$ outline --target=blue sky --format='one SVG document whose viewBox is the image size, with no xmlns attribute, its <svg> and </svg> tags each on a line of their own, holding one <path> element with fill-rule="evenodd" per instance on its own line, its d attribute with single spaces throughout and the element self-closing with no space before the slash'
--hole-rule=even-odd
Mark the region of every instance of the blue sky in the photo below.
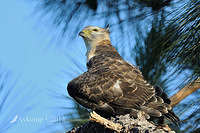
<svg viewBox="0 0 200 133">
<path fill-rule="evenodd" d="M 70 128 L 69 122 L 63 126 L 63 121 L 67 119 L 63 115 L 70 112 L 70 110 L 63 109 L 60 107 L 71 107 L 72 105 L 69 100 L 68 100 L 63 97 L 68 95 L 66 90 L 67 84 L 70 80 L 86 70 L 84 63 L 85 59 L 84 54 L 85 48 L 81 39 L 76 36 L 77 39 L 68 45 L 64 42 L 57 46 L 57 41 L 53 41 L 55 35 L 48 26 L 40 20 L 41 18 L 34 14 L 35 4 L 29 1 L 17 0 L 8 0 L 4 1 L 0 1 L 0 10 L 1 8 L 0 17 L 0 66 L 0 83 L 4 84 L 0 94 L 0 103 L 2 107 L 0 111 L 0 130 L 7 133 L 20 132 L 28 132 L 28 133 L 46 130 L 53 131 L 59 131 L 63 132 Z M 82 62 L 79 62 L 83 67 L 81 71 L 68 56 L 76 58 L 81 58 Z M 52 123 L 56 121 L 56 124 Z M 62 98 L 55 98 L 60 97 Z"/>
</svg>

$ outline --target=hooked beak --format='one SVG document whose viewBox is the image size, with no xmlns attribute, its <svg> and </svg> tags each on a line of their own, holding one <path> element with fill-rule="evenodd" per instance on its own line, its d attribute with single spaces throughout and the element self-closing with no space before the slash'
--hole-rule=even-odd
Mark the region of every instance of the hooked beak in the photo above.
<svg viewBox="0 0 200 133">
<path fill-rule="evenodd" d="M 82 31 L 80 32 L 79 32 L 78 36 L 79 34 L 79 36 L 84 37 L 85 33 Z"/>
<path fill-rule="evenodd" d="M 83 29 L 80 33 L 79 31 L 79 36 L 83 37 L 83 38 L 91 36 L 91 30 L 87 29 Z"/>
</svg>

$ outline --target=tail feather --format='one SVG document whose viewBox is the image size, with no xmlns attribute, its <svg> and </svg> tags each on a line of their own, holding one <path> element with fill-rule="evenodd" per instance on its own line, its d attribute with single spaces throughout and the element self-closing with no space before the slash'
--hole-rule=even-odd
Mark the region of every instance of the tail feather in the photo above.
<svg viewBox="0 0 200 133">
<path fill-rule="evenodd" d="M 180 124 L 180 120 L 171 109 L 170 102 L 171 104 L 171 100 L 169 99 L 167 94 L 163 91 L 161 87 L 157 86 L 154 86 L 154 87 L 156 91 L 156 95 L 162 98 L 164 101 L 163 105 L 166 107 L 167 107 L 168 111 L 167 109 L 168 113 L 163 114 L 168 120 L 173 122 L 175 125 L 179 126 Z"/>
<path fill-rule="evenodd" d="M 169 99 L 167 94 L 163 91 L 161 87 L 157 86 L 154 86 L 154 87 L 156 91 L 156 95 L 161 97 L 164 101 L 166 103 L 170 104 L 171 102 L 171 100 Z"/>
<path fill-rule="evenodd" d="M 180 126 L 180 119 L 176 116 L 172 110 L 169 110 L 167 114 L 164 114 L 164 115 L 168 120 L 173 122 L 175 125 Z"/>
</svg>

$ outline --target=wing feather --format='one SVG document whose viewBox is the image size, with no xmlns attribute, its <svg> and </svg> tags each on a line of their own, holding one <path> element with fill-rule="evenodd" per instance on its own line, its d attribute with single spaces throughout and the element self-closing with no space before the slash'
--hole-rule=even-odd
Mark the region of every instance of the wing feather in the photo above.
<svg viewBox="0 0 200 133">
<path fill-rule="evenodd" d="M 114 59 L 108 58 L 106 63 L 101 60 L 95 61 L 102 65 L 93 67 L 86 72 L 71 81 L 68 85 L 68 91 L 70 95 L 78 102 L 82 105 L 98 112 L 101 114 L 105 114 L 106 113 L 115 115 L 128 113 L 132 115 L 132 116 L 136 116 L 135 112 L 136 114 L 140 110 L 144 111 L 147 119 L 150 116 L 157 117 L 161 117 L 163 114 L 174 122 L 179 120 L 173 116 L 174 114 L 170 112 L 171 108 L 169 104 L 168 98 L 161 88 L 155 87 L 155 88 L 151 85 L 147 83 L 142 74 L 138 68 L 128 63 L 121 59 Z"/>
</svg>

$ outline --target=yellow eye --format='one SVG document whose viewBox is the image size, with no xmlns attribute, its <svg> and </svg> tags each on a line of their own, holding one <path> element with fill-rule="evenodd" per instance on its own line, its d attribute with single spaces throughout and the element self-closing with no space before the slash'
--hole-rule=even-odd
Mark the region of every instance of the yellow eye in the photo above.
<svg viewBox="0 0 200 133">
<path fill-rule="evenodd" d="M 92 30 L 98 32 L 98 29 L 94 29 Z"/>
</svg>

